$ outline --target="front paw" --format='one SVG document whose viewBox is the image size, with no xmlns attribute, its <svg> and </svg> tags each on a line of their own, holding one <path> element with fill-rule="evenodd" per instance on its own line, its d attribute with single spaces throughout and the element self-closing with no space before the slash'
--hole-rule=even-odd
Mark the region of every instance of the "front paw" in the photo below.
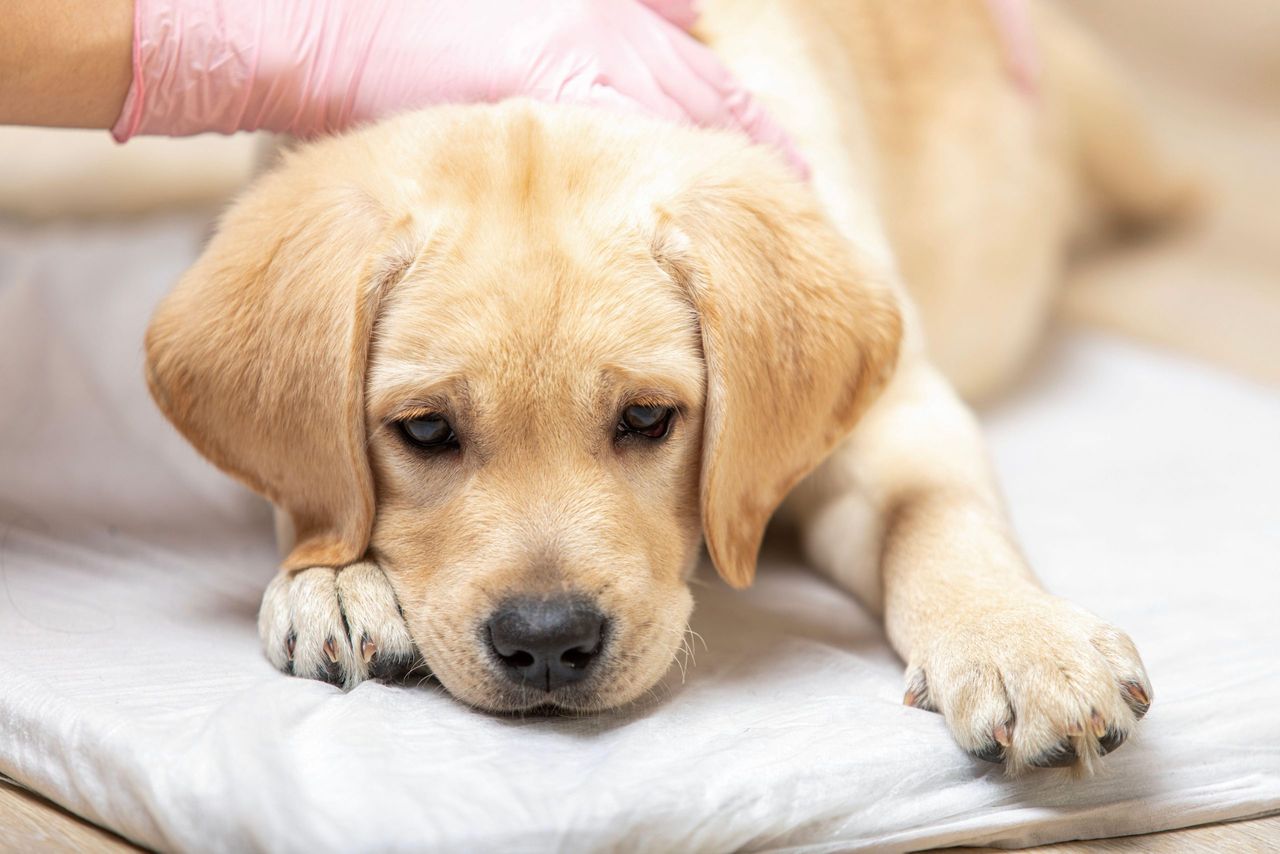
<svg viewBox="0 0 1280 854">
<path fill-rule="evenodd" d="M 363 562 L 339 569 L 315 568 L 277 575 L 265 591 L 259 615 L 259 631 L 268 659 L 281 671 L 350 688 L 367 678 L 388 679 L 403 677 L 419 659 L 390 584 L 381 569 L 373 562 Z"/>
<path fill-rule="evenodd" d="M 906 704 L 942 713 L 956 741 L 974 756 L 990 762 L 1003 762 L 1012 774 L 1030 767 L 1074 767 L 1088 769 L 1092 760 L 1120 747 L 1146 712 L 1154 694 L 1140 658 L 1129 636 L 1064 600 L 1036 593 L 997 606 L 976 608 L 970 613 L 951 615 L 951 623 L 914 654 L 907 670 Z"/>
</svg>

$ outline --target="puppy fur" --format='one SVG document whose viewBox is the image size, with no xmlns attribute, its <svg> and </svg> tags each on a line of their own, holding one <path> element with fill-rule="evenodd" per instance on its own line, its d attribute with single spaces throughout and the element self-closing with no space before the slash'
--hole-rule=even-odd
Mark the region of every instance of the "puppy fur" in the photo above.
<svg viewBox="0 0 1280 854">
<path fill-rule="evenodd" d="M 147 337 L 148 381 L 160 408 L 206 457 L 274 501 L 296 534 L 260 615 L 266 654 L 282 670 L 348 684 L 402 670 L 418 655 L 453 695 L 480 708 L 601 710 L 634 700 L 661 678 L 682 645 L 692 604 L 687 582 L 704 540 L 717 571 L 732 586 L 749 585 L 764 528 L 774 516 L 795 527 L 811 562 L 884 616 L 891 641 L 907 663 L 907 703 L 941 712 L 962 748 L 1009 767 L 1087 765 L 1122 742 L 1148 707 L 1153 692 L 1132 642 L 1115 628 L 1042 590 L 1015 544 L 972 414 L 960 399 L 988 396 L 1018 372 L 1050 307 L 1057 271 L 1071 239 L 1100 218 L 1156 219 L 1189 204 L 1191 188 L 1161 160 L 1094 49 L 1049 8 L 1033 8 L 1044 76 L 1035 94 L 1018 89 L 1003 66 L 999 40 L 980 3 L 709 0 L 698 31 L 795 136 L 813 171 L 805 184 L 771 153 L 730 134 L 670 127 L 637 117 L 525 102 L 431 109 L 297 149 L 239 200 L 202 256 L 158 310 Z M 502 679 L 482 629 L 504 598 L 563 593 L 590 598 L 608 617 L 608 641 L 590 679 L 547 692 Z M 656 444 L 616 439 L 618 412 L 632 404 L 670 406 L 676 413 L 671 435 Z M 403 441 L 396 422 L 428 412 L 446 416 L 460 438 L 458 450 L 426 454 Z"/>
</svg>

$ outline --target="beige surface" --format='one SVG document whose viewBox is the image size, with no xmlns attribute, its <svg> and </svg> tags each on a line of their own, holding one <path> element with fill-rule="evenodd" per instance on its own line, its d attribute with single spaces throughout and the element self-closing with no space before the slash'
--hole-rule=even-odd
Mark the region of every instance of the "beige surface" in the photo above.
<svg viewBox="0 0 1280 854">
<path fill-rule="evenodd" d="M 1071 0 L 1070 5 L 1098 30 L 1133 73 L 1147 102 L 1175 145 L 1204 176 L 1215 201 L 1203 222 L 1193 229 L 1149 245 L 1111 252 L 1080 267 L 1063 299 L 1066 316 L 1197 355 L 1247 375 L 1280 385 L 1280 140 L 1280 5 L 1271 0 L 1240 0 L 1212 4 L 1197 0 Z M 0 782 L 0 851 L 131 851 L 133 846 L 21 790 Z M 1036 849 L 1048 852 L 1117 851 L 1263 851 L 1280 849 L 1280 817 L 1122 839 L 1068 843 Z M 228 172 L 245 167 L 242 153 L 231 151 Z M 17 193 L 17 178 L 7 168 L 2 189 Z M 40 143 L 31 135 L 20 146 L 27 151 Z M 22 184 L 23 199 L 43 200 Z"/>
<path fill-rule="evenodd" d="M 0 129 L 0 214 L 14 214 L 34 219 L 74 216 L 117 216 L 147 211 L 155 208 L 202 207 L 227 197 L 246 182 L 252 171 L 260 143 L 248 134 L 228 137 L 210 134 L 178 140 L 140 137 L 123 146 L 115 144 L 106 132 L 42 128 L 4 127 Z"/>
<path fill-rule="evenodd" d="M 1194 354 L 1270 383 L 1280 385 L 1280 155 L 1280 5 L 1271 0 L 1232 0 L 1228 3 L 1205 3 L 1200 0 L 1073 0 L 1070 4 L 1104 39 L 1112 52 L 1130 72 L 1141 98 L 1172 145 L 1203 178 L 1211 202 L 1201 222 L 1181 232 L 1147 244 L 1122 249 L 1080 266 L 1063 296 L 1066 316 Z"/>
</svg>

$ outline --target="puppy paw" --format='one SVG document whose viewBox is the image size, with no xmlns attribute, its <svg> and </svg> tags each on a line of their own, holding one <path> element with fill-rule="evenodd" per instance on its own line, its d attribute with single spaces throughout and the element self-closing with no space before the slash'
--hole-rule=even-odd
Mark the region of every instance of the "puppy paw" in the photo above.
<svg viewBox="0 0 1280 854">
<path fill-rule="evenodd" d="M 1147 711 L 1154 694 L 1139 655 L 1128 636 L 1070 603 L 1039 593 L 999 606 L 953 617 L 949 625 L 912 657 L 907 673 L 905 704 L 942 713 L 957 743 L 980 760 L 1003 763 L 1011 774 L 1033 767 L 1068 767 L 1088 771 L 1093 760 L 1120 747 Z"/>
<path fill-rule="evenodd" d="M 403 677 L 419 659 L 390 584 L 381 569 L 374 563 L 363 562 L 340 569 L 314 568 L 291 573 L 279 573 L 265 591 L 259 615 L 259 631 L 268 658 L 277 668 L 289 674 L 316 679 L 349 688 L 366 679 L 391 679 Z"/>
</svg>

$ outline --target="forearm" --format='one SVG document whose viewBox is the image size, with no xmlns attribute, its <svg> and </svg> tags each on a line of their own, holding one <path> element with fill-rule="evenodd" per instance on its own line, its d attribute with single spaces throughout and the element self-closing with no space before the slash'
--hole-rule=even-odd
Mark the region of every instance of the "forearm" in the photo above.
<svg viewBox="0 0 1280 854">
<path fill-rule="evenodd" d="M 996 606 L 1006 596 L 1022 597 L 1040 588 L 1014 538 L 976 420 L 932 368 L 919 366 L 917 382 L 906 382 L 899 401 L 859 439 L 866 444 L 862 476 L 884 514 L 880 572 L 883 588 L 886 628 L 891 641 L 905 659 L 919 643 L 944 630 L 957 614 L 982 612 Z"/>
<path fill-rule="evenodd" d="M 119 115 L 132 78 L 133 0 L 14 0 L 5 6 L 5 23 L 0 36 L 0 124 L 20 124 L 57 127 L 110 128 Z"/>
<path fill-rule="evenodd" d="M 884 613 L 892 641 L 905 657 L 934 620 L 928 603 L 953 606 L 996 596 L 1001 591 L 1033 587 L 1036 583 L 1012 538 L 976 422 L 934 369 L 909 360 L 849 439 L 797 493 L 797 519 L 808 556 L 821 569 L 860 597 L 870 609 Z"/>
<path fill-rule="evenodd" d="M 1020 599 L 1040 593 L 1039 585 L 1014 540 L 1003 513 L 978 492 L 938 490 L 909 497 L 890 512 L 884 536 L 881 567 L 886 631 L 894 648 L 908 661 L 919 646 L 952 629 L 958 614 L 981 615 L 1002 608 L 1008 599 Z"/>
</svg>

